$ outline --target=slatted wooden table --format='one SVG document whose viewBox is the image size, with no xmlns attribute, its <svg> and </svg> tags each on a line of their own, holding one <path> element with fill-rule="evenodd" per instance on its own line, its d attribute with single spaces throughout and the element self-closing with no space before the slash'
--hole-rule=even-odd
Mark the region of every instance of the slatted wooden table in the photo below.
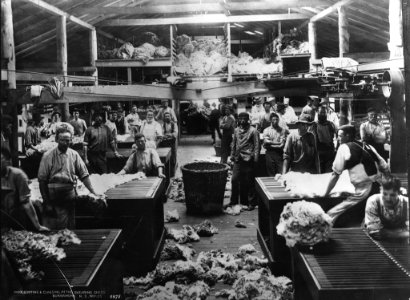
<svg viewBox="0 0 410 300">
<path fill-rule="evenodd" d="M 89 291 L 104 294 L 108 297 L 107 293 L 111 293 L 121 294 L 122 290 L 113 291 L 113 290 L 108 291 L 109 287 L 104 285 L 103 273 L 105 268 L 117 245 L 121 231 L 118 229 L 97 229 L 89 230 L 74 230 L 81 241 L 81 245 L 74 245 L 62 246 L 66 254 L 66 258 L 56 263 L 46 263 L 41 265 L 40 269 L 44 271 L 45 275 L 39 286 L 33 287 L 31 285 L 29 289 L 44 291 L 49 291 L 56 290 L 55 294 L 61 296 L 61 291 L 69 293 L 70 290 L 69 283 L 73 291 Z M 123 274 L 111 273 L 110 278 L 111 283 L 116 280 L 117 287 L 121 287 L 122 278 Z M 50 295 L 44 295 L 44 298 L 40 297 L 39 299 L 48 299 Z"/>
<path fill-rule="evenodd" d="M 292 195 L 283 187 L 281 183 L 276 180 L 272 177 L 258 177 L 256 180 L 256 191 L 259 198 L 258 219 L 258 240 L 265 255 L 271 264 L 273 271 L 278 274 L 284 272 L 289 275 L 290 271 L 290 253 L 285 243 L 285 239 L 277 234 L 276 227 L 279 223 L 280 217 L 284 207 L 287 203 L 301 200 L 301 198 Z M 327 197 L 325 198 L 303 199 L 317 203 L 326 211 L 330 208 L 343 201 L 344 197 Z"/>
<path fill-rule="evenodd" d="M 124 259 L 127 263 L 126 269 L 130 273 L 142 272 L 152 269 L 158 260 L 161 252 L 165 237 L 163 202 L 165 190 L 165 181 L 157 177 L 149 177 L 142 180 L 137 180 L 126 183 L 109 190 L 106 193 L 108 207 L 107 212 L 105 226 L 109 226 L 123 229 L 123 253 Z"/>
<path fill-rule="evenodd" d="M 390 299 L 410 299 L 410 270 L 409 266 L 410 248 L 407 240 L 400 242 L 380 242 L 375 241 L 359 228 L 346 228 L 342 229 L 334 229 L 331 238 L 330 249 L 320 254 L 300 252 L 297 248 L 292 248 L 293 278 L 296 292 L 295 299 L 309 299 L 305 292 L 304 282 L 313 300 L 330 299 L 334 300 L 343 299 L 359 299 L 363 300 Z M 397 252 L 391 251 L 398 248 Z"/>
</svg>

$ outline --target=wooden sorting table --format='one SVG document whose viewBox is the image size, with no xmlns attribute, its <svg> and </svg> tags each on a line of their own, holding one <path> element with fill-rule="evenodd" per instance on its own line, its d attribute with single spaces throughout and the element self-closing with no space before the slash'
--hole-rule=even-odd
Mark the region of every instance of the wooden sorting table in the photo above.
<svg viewBox="0 0 410 300">
<path fill-rule="evenodd" d="M 152 269 L 158 261 L 163 245 L 165 238 L 164 217 L 163 202 L 165 194 L 165 180 L 157 177 L 149 177 L 145 179 L 128 182 L 107 191 L 106 196 L 108 206 L 106 215 L 104 217 L 104 226 L 123 229 L 122 235 L 123 239 L 122 250 L 122 255 L 126 264 L 127 272 L 132 274 L 141 273 Z"/>
<path fill-rule="evenodd" d="M 104 299 L 108 299 L 109 295 L 120 295 L 123 293 L 122 288 L 122 279 L 123 275 L 117 267 L 114 273 L 112 261 L 115 259 L 121 229 L 88 229 L 86 230 L 74 230 L 81 241 L 81 245 L 75 245 L 61 246 L 64 250 L 66 254 L 66 258 L 56 263 L 43 263 L 39 268 L 45 272 L 45 277 L 40 283 L 32 284 L 24 289 L 30 291 L 45 292 L 41 294 L 32 293 L 33 296 L 39 296 L 38 299 L 48 299 L 53 298 L 53 294 L 60 298 L 65 294 L 69 299 L 71 294 L 68 282 L 77 297 L 84 291 L 88 291 L 94 294 L 103 295 Z"/>
<path fill-rule="evenodd" d="M 397 300 L 410 298 L 410 246 L 407 239 L 392 241 L 375 241 L 360 228 L 345 228 L 341 229 L 333 229 L 329 249 L 321 253 L 303 253 L 296 248 L 292 248 L 293 279 L 295 287 L 295 299 L 309 299 L 306 293 L 307 288 L 313 300 L 330 299 L 334 300 L 349 299 L 373 300 L 380 299 L 393 299 Z"/>
<path fill-rule="evenodd" d="M 272 177 L 256 177 L 256 191 L 259 199 L 258 218 L 258 228 L 257 232 L 258 240 L 265 255 L 268 259 L 273 270 L 277 275 L 284 271 L 288 276 L 290 272 L 290 253 L 283 237 L 278 235 L 276 229 L 280 219 L 280 215 L 285 205 L 290 202 L 300 201 L 302 198 L 291 195 L 280 183 Z M 344 197 L 328 197 L 324 198 L 303 199 L 313 202 L 318 203 L 326 211 L 330 208 L 343 201 Z"/>
</svg>

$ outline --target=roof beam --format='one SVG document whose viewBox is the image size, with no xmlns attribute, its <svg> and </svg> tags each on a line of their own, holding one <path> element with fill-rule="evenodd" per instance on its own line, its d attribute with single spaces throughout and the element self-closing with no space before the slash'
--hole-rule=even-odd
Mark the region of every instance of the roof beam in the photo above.
<svg viewBox="0 0 410 300">
<path fill-rule="evenodd" d="M 338 2 L 331 6 L 325 9 L 310 19 L 310 22 L 314 22 L 336 11 L 337 11 L 338 8 L 344 5 L 346 5 L 355 0 L 343 0 L 339 2 Z"/>
<path fill-rule="evenodd" d="M 250 22 L 273 21 L 290 20 L 307 19 L 308 17 L 303 14 L 298 14 L 292 13 L 290 14 L 277 14 L 255 15 L 227 16 L 223 14 L 211 14 L 199 15 L 190 17 L 170 18 L 148 19 L 113 19 L 101 22 L 102 23 L 97 24 L 102 27 L 119 26 L 146 26 L 161 25 L 184 24 L 199 24 L 216 23 L 239 22 Z"/>
<path fill-rule="evenodd" d="M 224 8 L 218 3 L 204 3 L 202 4 L 183 4 L 165 5 L 130 7 L 119 6 L 103 7 L 87 7 L 81 12 L 92 14 L 104 14 L 127 15 L 163 14 L 183 13 L 202 12 L 214 13 L 217 12 L 223 12 Z M 245 9 L 247 10 L 256 11 L 258 10 L 263 11 L 277 9 L 284 9 L 298 7 L 313 7 L 327 5 L 329 4 L 325 1 L 321 0 L 306 0 L 302 1 L 292 0 L 281 1 L 257 2 L 258 1 L 242 3 L 229 3 L 225 4 L 226 10 L 233 11 L 241 11 Z"/>
<path fill-rule="evenodd" d="M 52 14 L 59 16 L 64 16 L 69 20 L 81 26 L 91 30 L 95 30 L 95 27 L 90 24 L 85 22 L 80 19 L 61 10 L 41 0 L 22 0 L 28 2 L 33 5 Z"/>
</svg>

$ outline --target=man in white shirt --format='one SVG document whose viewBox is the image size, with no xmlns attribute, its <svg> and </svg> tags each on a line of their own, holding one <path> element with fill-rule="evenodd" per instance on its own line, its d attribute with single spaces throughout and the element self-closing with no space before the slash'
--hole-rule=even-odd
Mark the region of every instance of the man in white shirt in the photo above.
<svg viewBox="0 0 410 300">
<path fill-rule="evenodd" d="M 146 142 L 146 147 L 149 148 L 156 148 L 158 143 L 160 142 L 163 136 L 163 132 L 162 128 L 160 124 L 154 120 L 154 113 L 152 110 L 148 110 L 147 113 L 146 120 L 143 121 L 140 128 L 140 133 L 141 133 L 145 136 Z"/>
<path fill-rule="evenodd" d="M 285 96 L 283 103 L 285 106 L 285 110 L 283 115 L 283 119 L 285 120 L 287 124 L 294 123 L 297 121 L 298 121 L 298 117 L 297 117 L 295 112 L 293 108 L 289 104 L 289 98 L 286 98 Z"/>
<path fill-rule="evenodd" d="M 370 194 L 373 183 L 380 180 L 381 176 L 380 171 L 384 174 L 390 174 L 389 166 L 381 156 L 376 152 L 372 146 L 365 146 L 360 142 L 355 140 L 356 131 L 354 126 L 350 125 L 344 125 L 339 128 L 338 133 L 338 140 L 340 144 L 332 167 L 333 172 L 329 181 L 324 197 L 330 194 L 337 182 L 341 173 L 347 169 L 349 173 L 350 180 L 355 188 L 355 193 L 346 198 L 343 202 L 330 209 L 327 213 L 332 219 L 333 223 L 347 210 L 366 200 Z"/>
</svg>

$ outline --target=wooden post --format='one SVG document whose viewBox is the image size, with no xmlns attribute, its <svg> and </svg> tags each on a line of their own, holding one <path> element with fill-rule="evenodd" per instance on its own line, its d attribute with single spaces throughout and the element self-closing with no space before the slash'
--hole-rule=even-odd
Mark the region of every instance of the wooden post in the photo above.
<svg viewBox="0 0 410 300">
<path fill-rule="evenodd" d="M 390 58 L 403 57 L 403 24 L 402 11 L 401 0 L 389 0 L 389 14 L 390 36 L 390 40 L 388 44 L 388 48 L 390 52 Z"/>
<path fill-rule="evenodd" d="M 16 89 L 16 70 L 15 49 L 14 38 L 13 17 L 12 13 L 11 0 L 1 0 L 1 20 L 2 30 L 2 57 L 7 63 L 7 72 L 8 90 Z M 12 135 L 10 138 L 9 143 L 12 159 L 13 166 L 18 166 L 18 129 L 17 106 L 14 102 L 9 92 L 8 94 L 8 113 L 13 118 L 12 125 Z"/>
<path fill-rule="evenodd" d="M 128 85 L 131 85 L 132 83 L 132 71 L 131 67 L 128 67 L 127 70 L 127 75 Z"/>
<path fill-rule="evenodd" d="M 66 19 L 66 15 L 57 17 L 56 25 L 57 59 L 57 66 L 64 79 L 64 86 L 68 86 L 68 71 L 67 48 L 67 42 Z M 70 117 L 69 106 L 68 102 L 61 105 L 62 115 L 63 121 L 68 121 Z"/>
<path fill-rule="evenodd" d="M 97 36 L 96 30 L 95 29 L 90 31 L 89 43 L 90 45 L 90 62 L 91 66 L 96 67 L 96 66 L 95 61 L 98 59 Z M 95 79 L 94 85 L 97 86 L 98 84 L 98 70 L 99 69 L 95 68 L 95 70 L 92 74 L 92 75 Z"/>
<path fill-rule="evenodd" d="M 406 129 L 407 145 L 407 161 L 410 162 L 410 0 L 403 0 L 402 5 L 403 25 L 403 37 L 404 55 L 405 85 L 405 95 L 406 123 L 407 131 Z M 410 168 L 409 162 L 407 164 L 408 187 L 410 187 Z M 410 216 L 410 206 L 408 206 L 409 212 Z M 410 236 L 409 241 L 410 243 Z"/>
<path fill-rule="evenodd" d="M 343 57 L 345 53 L 349 53 L 349 43 L 350 35 L 348 31 L 348 19 L 346 14 L 346 10 L 344 6 L 340 6 L 339 8 L 338 6 L 338 22 L 339 42 L 339 57 Z"/>
<path fill-rule="evenodd" d="M 231 82 L 233 81 L 232 74 L 231 59 L 230 61 L 231 53 L 231 36 L 230 23 L 227 23 L 226 26 L 226 35 L 227 47 L 228 65 L 228 77 L 227 82 Z"/>
<path fill-rule="evenodd" d="M 316 23 L 314 22 L 309 22 L 308 25 L 308 37 L 309 47 L 309 51 L 311 55 L 310 60 L 310 70 L 313 71 L 315 69 L 312 63 L 313 61 L 317 59 L 317 36 Z"/>
</svg>

